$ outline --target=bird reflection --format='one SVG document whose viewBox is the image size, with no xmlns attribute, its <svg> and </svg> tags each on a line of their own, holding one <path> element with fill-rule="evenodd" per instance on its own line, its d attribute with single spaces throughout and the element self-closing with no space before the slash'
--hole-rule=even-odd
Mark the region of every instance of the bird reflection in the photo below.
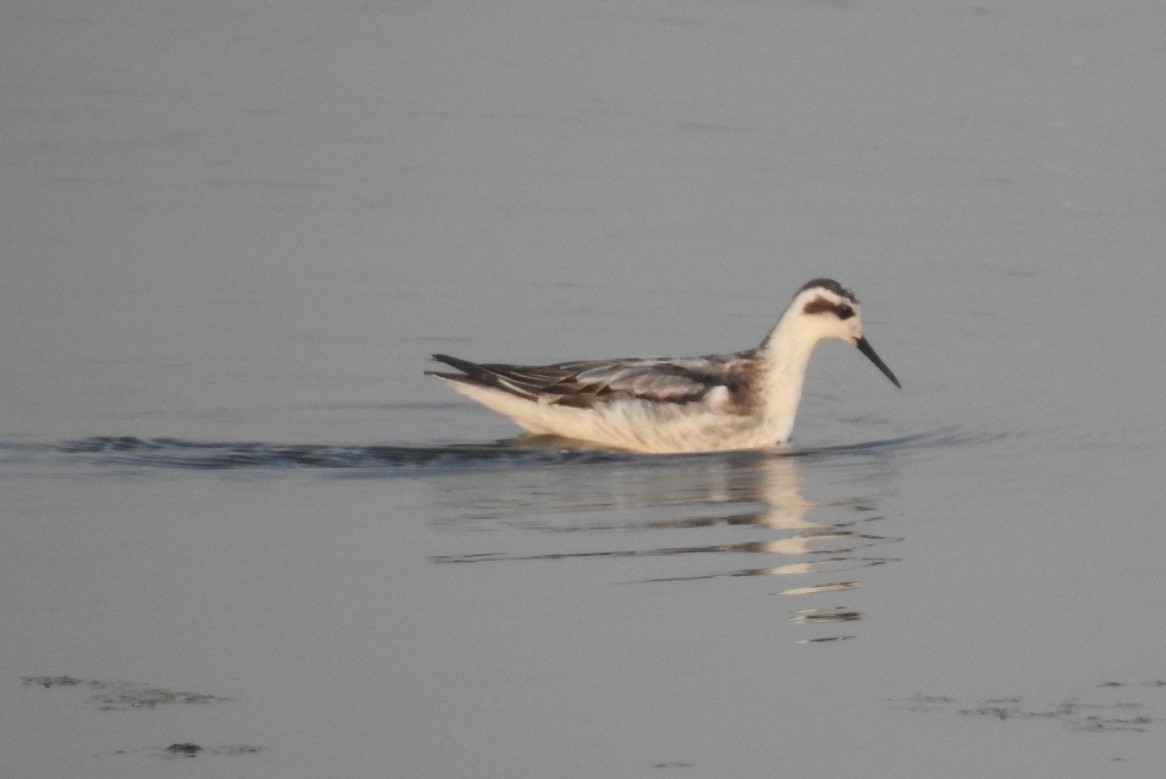
<svg viewBox="0 0 1166 779">
<path fill-rule="evenodd" d="M 679 571 L 674 575 L 636 580 L 632 583 L 696 581 L 723 577 L 783 576 L 798 580 L 778 592 L 782 597 L 832 599 L 863 587 L 853 573 L 896 559 L 874 554 L 876 548 L 902 540 L 869 532 L 871 524 L 880 519 L 864 499 L 851 497 L 817 502 L 804 497 L 804 476 L 797 457 L 767 454 L 749 456 L 680 458 L 664 465 L 597 473 L 602 483 L 590 483 L 588 468 L 572 475 L 570 486 L 541 484 L 524 484 L 523 494 L 539 497 L 487 513 L 509 524 L 552 533 L 587 533 L 589 538 L 602 531 L 668 531 L 680 536 L 686 531 L 724 527 L 751 529 L 755 538 L 735 542 L 574 551 L 563 550 L 532 554 L 481 553 L 431 558 L 438 563 L 458 563 L 664 557 L 688 555 L 766 555 L 764 564 L 702 571 Z M 794 610 L 789 620 L 816 630 L 834 628 L 863 619 L 862 611 L 832 602 L 819 607 Z M 842 640 L 853 636 L 842 634 L 803 638 L 806 643 Z M 462 507 L 481 519 L 482 504 Z M 594 522 L 581 515 L 592 512 L 600 515 Z M 613 516 L 630 517 L 613 523 Z"/>
</svg>

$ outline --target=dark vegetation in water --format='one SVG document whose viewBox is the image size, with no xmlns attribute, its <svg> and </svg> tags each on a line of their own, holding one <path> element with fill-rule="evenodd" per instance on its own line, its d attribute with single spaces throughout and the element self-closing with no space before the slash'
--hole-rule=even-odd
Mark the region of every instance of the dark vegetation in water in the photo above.
<svg viewBox="0 0 1166 779">
<path fill-rule="evenodd" d="M 200 746 L 193 743 L 188 742 L 186 743 L 175 743 L 165 748 L 165 751 L 176 756 L 195 756 L 204 749 Z"/>
<path fill-rule="evenodd" d="M 50 688 L 75 688 L 88 691 L 87 703 L 100 711 L 126 711 L 154 709 L 160 706 L 183 704 L 205 705 L 232 701 L 231 699 L 202 693 L 168 689 L 137 682 L 88 680 L 67 676 L 31 676 L 21 678 L 24 685 Z M 148 747 L 130 750 L 117 749 L 111 754 L 147 756 L 168 759 L 213 756 L 239 756 L 263 752 L 263 747 L 239 744 L 219 746 L 205 746 L 192 742 L 174 742 L 165 747 Z"/>
<path fill-rule="evenodd" d="M 891 708 L 915 712 L 953 712 L 963 716 L 986 717 L 1002 721 L 1045 720 L 1058 723 L 1070 730 L 1097 732 L 1150 732 L 1156 725 L 1160 726 L 1164 714 L 1162 694 L 1166 693 L 1166 681 L 1157 681 L 1143 684 L 1127 684 L 1119 682 L 1107 682 L 1084 694 L 1050 702 L 1034 702 L 1018 696 L 970 701 L 961 701 L 948 696 L 918 694 L 888 702 Z"/>
<path fill-rule="evenodd" d="M 214 757 L 233 757 L 256 754 L 265 750 L 261 747 L 239 744 L 216 746 L 205 746 L 192 742 L 181 742 L 162 747 L 147 747 L 129 750 L 116 750 L 109 754 L 124 756 L 131 756 L 150 757 L 167 760 Z"/>
<path fill-rule="evenodd" d="M 21 677 L 25 685 L 38 685 L 46 688 L 63 687 L 75 687 L 90 691 L 88 703 L 100 710 L 111 711 L 124 711 L 136 709 L 149 709 L 168 704 L 207 704 L 231 701 L 231 699 L 187 691 L 165 689 L 135 682 L 90 680 L 84 680 L 66 676 Z"/>
<path fill-rule="evenodd" d="M 173 743 L 165 748 L 151 747 L 134 750 L 121 750 L 116 754 L 137 755 L 155 757 L 163 759 L 177 759 L 212 756 L 225 756 L 230 757 L 254 754 L 264 751 L 262 747 L 247 745 L 204 746 L 191 742 Z"/>
</svg>

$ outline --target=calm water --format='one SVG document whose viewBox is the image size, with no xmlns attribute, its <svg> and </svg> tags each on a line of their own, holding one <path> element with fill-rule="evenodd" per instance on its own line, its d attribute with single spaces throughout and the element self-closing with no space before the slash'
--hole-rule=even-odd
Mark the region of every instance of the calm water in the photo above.
<svg viewBox="0 0 1166 779">
<path fill-rule="evenodd" d="M 8 3 L 0 13 L 0 234 L 4 235 L 0 400 L 0 774 L 16 777 L 154 777 L 175 770 L 206 777 L 1157 776 L 1166 758 L 1166 589 L 1163 584 L 1166 413 L 1158 293 L 1166 281 L 1164 5 L 1039 2 L 1025 9 L 953 3 L 587 3 L 263 4 Z M 815 355 L 792 449 L 781 453 L 654 457 L 511 446 L 514 427 L 423 377 L 431 351 L 510 361 L 700 353 L 755 345 L 802 282 L 823 274 L 839 278 L 862 297 L 869 338 L 905 385 L 899 393 L 853 349 L 827 344 Z"/>
</svg>

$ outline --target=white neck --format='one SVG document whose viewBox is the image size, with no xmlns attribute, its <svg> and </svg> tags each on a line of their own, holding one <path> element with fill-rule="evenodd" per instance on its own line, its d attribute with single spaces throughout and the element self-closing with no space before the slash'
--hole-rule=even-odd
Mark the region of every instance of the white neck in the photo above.
<svg viewBox="0 0 1166 779">
<path fill-rule="evenodd" d="M 814 348 L 820 337 L 811 328 L 807 328 L 805 319 L 791 311 L 781 318 L 762 344 L 760 353 L 764 361 L 764 373 L 761 398 L 764 416 L 778 434 L 781 442 L 787 441 L 792 430 L 801 396 L 806 370 Z"/>
</svg>

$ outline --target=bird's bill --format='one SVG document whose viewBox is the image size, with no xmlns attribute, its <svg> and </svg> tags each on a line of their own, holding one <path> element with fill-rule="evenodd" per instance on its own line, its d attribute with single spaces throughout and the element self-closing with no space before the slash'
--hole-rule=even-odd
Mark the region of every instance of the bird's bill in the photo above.
<svg viewBox="0 0 1166 779">
<path fill-rule="evenodd" d="M 857 347 L 875 366 L 879 368 L 886 377 L 897 387 L 901 389 L 901 385 L 891 370 L 882 360 L 877 354 L 865 337 L 859 337 L 855 342 Z"/>
</svg>

